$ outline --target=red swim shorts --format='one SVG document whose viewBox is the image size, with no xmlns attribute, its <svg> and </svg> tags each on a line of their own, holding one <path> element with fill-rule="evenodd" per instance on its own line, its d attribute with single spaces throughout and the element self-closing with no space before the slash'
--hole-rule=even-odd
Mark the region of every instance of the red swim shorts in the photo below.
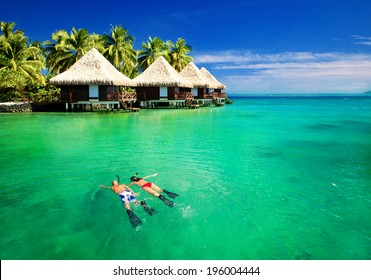
<svg viewBox="0 0 371 280">
<path fill-rule="evenodd" d="M 142 187 L 143 189 L 146 188 L 151 188 L 152 187 L 152 183 L 150 182 L 145 183 Z"/>
</svg>

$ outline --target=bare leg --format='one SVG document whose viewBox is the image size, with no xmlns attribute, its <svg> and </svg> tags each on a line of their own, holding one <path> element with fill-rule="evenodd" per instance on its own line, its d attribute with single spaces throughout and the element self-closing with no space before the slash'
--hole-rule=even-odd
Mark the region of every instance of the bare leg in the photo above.
<svg viewBox="0 0 371 280">
<path fill-rule="evenodd" d="M 130 207 L 130 205 L 127 201 L 124 205 L 125 209 L 127 210 L 131 210 Z"/>
<path fill-rule="evenodd" d="M 163 191 L 163 190 L 155 184 L 153 183 L 152 182 L 151 189 L 152 189 L 158 193 L 164 192 Z"/>
<path fill-rule="evenodd" d="M 156 191 L 154 189 L 147 187 L 146 187 L 142 189 L 154 196 L 159 198 L 160 199 L 167 205 L 172 208 L 173 206 L 174 208 L 174 203 L 161 195 Z"/>
<path fill-rule="evenodd" d="M 157 191 L 153 189 L 153 185 L 152 183 L 152 188 L 146 187 L 142 189 L 147 192 L 156 197 L 159 197 L 160 195 Z"/>
<path fill-rule="evenodd" d="M 172 208 L 174 207 L 174 202 L 171 201 L 166 198 L 158 193 L 155 189 L 157 189 L 161 192 L 163 191 L 157 186 L 152 183 L 152 184 L 151 188 L 147 187 L 143 188 L 142 189 L 154 196 L 159 198 L 167 205 Z"/>
<path fill-rule="evenodd" d="M 174 199 L 178 196 L 178 194 L 170 192 L 166 190 L 162 189 L 156 185 L 152 183 L 152 184 L 151 188 L 157 192 L 160 193 L 164 192 L 166 194 L 170 197 Z"/>
</svg>

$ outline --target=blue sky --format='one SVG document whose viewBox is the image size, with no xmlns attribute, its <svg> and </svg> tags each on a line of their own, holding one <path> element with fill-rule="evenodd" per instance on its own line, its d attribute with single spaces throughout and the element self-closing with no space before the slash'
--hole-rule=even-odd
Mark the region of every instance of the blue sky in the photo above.
<svg viewBox="0 0 371 280">
<path fill-rule="evenodd" d="M 122 24 L 136 38 L 135 46 L 138 50 L 142 43 L 150 36 L 175 41 L 182 36 L 193 48 L 192 55 L 198 68 L 205 67 L 218 79 L 228 86 L 228 93 L 360 93 L 371 90 L 371 0 L 228 0 L 151 1 L 83 1 L 79 0 L 49 1 L 7 1 L 1 5 L 0 21 L 13 21 L 17 23 L 17 28 L 24 30 L 27 36 L 33 40 L 45 41 L 58 29 L 86 28 L 92 33 L 104 33 L 109 31 L 110 25 Z"/>
</svg>

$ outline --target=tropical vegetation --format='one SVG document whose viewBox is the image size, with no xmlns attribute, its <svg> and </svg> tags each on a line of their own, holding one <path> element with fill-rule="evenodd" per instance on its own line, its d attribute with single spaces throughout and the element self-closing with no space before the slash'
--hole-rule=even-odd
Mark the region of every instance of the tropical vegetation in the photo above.
<svg viewBox="0 0 371 280">
<path fill-rule="evenodd" d="M 12 22 L 0 22 L 0 102 L 21 99 L 32 99 L 40 95 L 53 97 L 57 89 L 48 85 L 47 81 L 52 77 L 67 70 L 93 47 L 99 51 L 121 72 L 128 77 L 133 78 L 146 69 L 161 55 L 178 71 L 181 71 L 189 62 L 193 60 L 190 54 L 192 47 L 186 43 L 185 38 L 180 38 L 174 43 L 169 40 L 165 42 L 158 37 L 149 37 L 147 41 L 142 43 L 141 49 L 135 51 L 134 44 L 135 38 L 122 25 L 110 26 L 109 32 L 102 35 L 91 33 L 87 30 L 74 28 L 69 32 L 65 30 L 58 30 L 51 35 L 50 39 L 44 42 L 32 41 L 25 35 L 24 31 L 15 28 L 16 24 Z"/>
<path fill-rule="evenodd" d="M 125 75 L 129 77 L 136 75 L 137 71 L 136 67 L 137 61 L 137 53 L 134 49 L 133 44 L 135 40 L 133 36 L 129 34 L 127 29 L 124 28 L 120 25 L 116 26 L 111 26 L 110 34 L 105 34 L 101 36 L 100 41 L 103 47 L 103 55 L 121 72 Z"/>
<path fill-rule="evenodd" d="M 187 44 L 184 38 L 180 38 L 176 41 L 175 45 L 173 42 L 169 41 L 166 43 L 169 49 L 168 53 L 169 63 L 179 72 L 194 59 L 192 57 L 188 55 L 192 50 L 191 46 Z"/>
<path fill-rule="evenodd" d="M 45 85 L 45 77 L 41 72 L 45 67 L 45 60 L 39 43 L 35 42 L 33 43 L 29 41 L 22 30 L 14 30 L 15 23 L 0 22 L 1 35 L 0 36 L 0 100 L 6 100 L 21 97 L 29 90 L 32 90 L 34 86 Z"/>
<path fill-rule="evenodd" d="M 52 41 L 48 41 L 44 42 L 46 59 L 47 65 L 50 73 L 57 74 L 65 71 L 70 68 L 73 64 L 89 51 L 89 50 L 95 46 L 94 37 L 89 34 L 88 30 L 82 29 L 77 30 L 73 28 L 69 35 L 66 30 L 60 30 L 54 33 L 53 33 L 51 37 Z"/>
</svg>

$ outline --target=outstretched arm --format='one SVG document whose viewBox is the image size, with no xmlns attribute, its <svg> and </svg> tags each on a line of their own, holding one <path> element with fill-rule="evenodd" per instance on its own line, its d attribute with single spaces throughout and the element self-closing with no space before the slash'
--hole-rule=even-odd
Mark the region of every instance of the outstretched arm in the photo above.
<svg viewBox="0 0 371 280">
<path fill-rule="evenodd" d="M 157 173 L 143 177 L 143 179 L 148 179 L 146 178 L 154 177 L 158 175 Z"/>
<path fill-rule="evenodd" d="M 111 189 L 111 187 L 107 187 L 103 185 L 100 185 L 101 188 L 106 189 Z"/>
<path fill-rule="evenodd" d="M 124 185 L 125 189 L 129 190 L 134 196 L 138 196 L 141 194 L 137 193 L 133 193 L 135 192 L 130 188 L 129 187 L 129 186 Z"/>
</svg>

